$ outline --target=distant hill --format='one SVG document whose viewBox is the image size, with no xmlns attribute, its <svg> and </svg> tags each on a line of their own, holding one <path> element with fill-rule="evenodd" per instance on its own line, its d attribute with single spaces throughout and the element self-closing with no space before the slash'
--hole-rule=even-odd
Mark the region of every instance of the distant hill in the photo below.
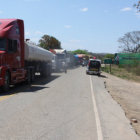
<svg viewBox="0 0 140 140">
<path fill-rule="evenodd" d="M 95 53 L 89 52 L 90 55 L 94 56 L 98 59 L 102 59 L 101 60 L 109 53 Z"/>
</svg>

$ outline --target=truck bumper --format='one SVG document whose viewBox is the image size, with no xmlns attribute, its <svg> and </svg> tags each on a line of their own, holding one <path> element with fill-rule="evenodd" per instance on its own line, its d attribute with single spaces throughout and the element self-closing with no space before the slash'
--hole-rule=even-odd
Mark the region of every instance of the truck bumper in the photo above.
<svg viewBox="0 0 140 140">
<path fill-rule="evenodd" d="M 89 74 L 98 74 L 100 72 L 94 71 L 88 71 Z"/>
<path fill-rule="evenodd" d="M 89 74 L 97 74 L 95 75 L 101 74 L 101 71 L 93 71 L 87 70 L 86 72 Z"/>
</svg>

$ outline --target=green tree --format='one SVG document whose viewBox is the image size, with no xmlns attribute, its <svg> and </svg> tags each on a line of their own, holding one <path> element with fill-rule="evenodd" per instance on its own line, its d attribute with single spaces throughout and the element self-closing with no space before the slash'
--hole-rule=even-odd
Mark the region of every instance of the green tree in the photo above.
<svg viewBox="0 0 140 140">
<path fill-rule="evenodd" d="M 39 41 L 39 46 L 43 48 L 48 50 L 51 49 L 61 49 L 61 42 L 54 37 L 53 36 L 45 35 L 43 36 L 42 37 Z"/>
<path fill-rule="evenodd" d="M 77 49 L 77 50 L 71 52 L 74 54 L 88 54 L 88 51 L 86 50 Z"/>
<path fill-rule="evenodd" d="M 106 54 L 105 57 L 106 58 L 114 59 L 114 56 L 116 55 L 112 54 Z"/>
</svg>

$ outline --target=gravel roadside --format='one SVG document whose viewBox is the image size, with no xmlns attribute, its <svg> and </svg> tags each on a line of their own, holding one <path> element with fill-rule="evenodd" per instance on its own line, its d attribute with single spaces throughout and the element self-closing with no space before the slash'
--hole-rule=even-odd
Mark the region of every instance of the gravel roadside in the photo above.
<svg viewBox="0 0 140 140">
<path fill-rule="evenodd" d="M 110 94 L 111 94 L 112 98 L 118 102 L 123 109 L 125 113 L 127 118 L 130 120 L 131 124 L 134 128 L 137 134 L 140 136 L 140 83 L 138 83 L 131 81 L 125 80 L 103 72 L 102 75 L 106 76 L 105 81 L 105 86 Z"/>
</svg>

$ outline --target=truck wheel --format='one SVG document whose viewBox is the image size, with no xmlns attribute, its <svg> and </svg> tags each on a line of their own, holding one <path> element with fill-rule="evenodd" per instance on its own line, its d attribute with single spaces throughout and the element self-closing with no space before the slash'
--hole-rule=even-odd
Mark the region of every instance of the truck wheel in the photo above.
<svg viewBox="0 0 140 140">
<path fill-rule="evenodd" d="M 34 69 L 32 69 L 31 74 L 31 81 L 34 82 L 35 80 L 35 74 Z"/>
<path fill-rule="evenodd" d="M 48 71 L 47 73 L 46 69 L 41 73 L 41 77 L 46 78 L 48 75 Z"/>
<path fill-rule="evenodd" d="M 6 72 L 5 77 L 3 89 L 4 91 L 8 91 L 10 86 L 10 79 L 9 74 L 10 73 Z"/>
<path fill-rule="evenodd" d="M 51 72 L 49 71 L 47 76 L 50 77 L 51 76 Z"/>
<path fill-rule="evenodd" d="M 48 68 L 48 76 L 51 76 L 51 70 L 52 70 L 50 65 Z"/>
<path fill-rule="evenodd" d="M 26 82 L 27 84 L 31 84 L 31 71 L 29 69 L 27 73 L 27 78 Z"/>
</svg>

